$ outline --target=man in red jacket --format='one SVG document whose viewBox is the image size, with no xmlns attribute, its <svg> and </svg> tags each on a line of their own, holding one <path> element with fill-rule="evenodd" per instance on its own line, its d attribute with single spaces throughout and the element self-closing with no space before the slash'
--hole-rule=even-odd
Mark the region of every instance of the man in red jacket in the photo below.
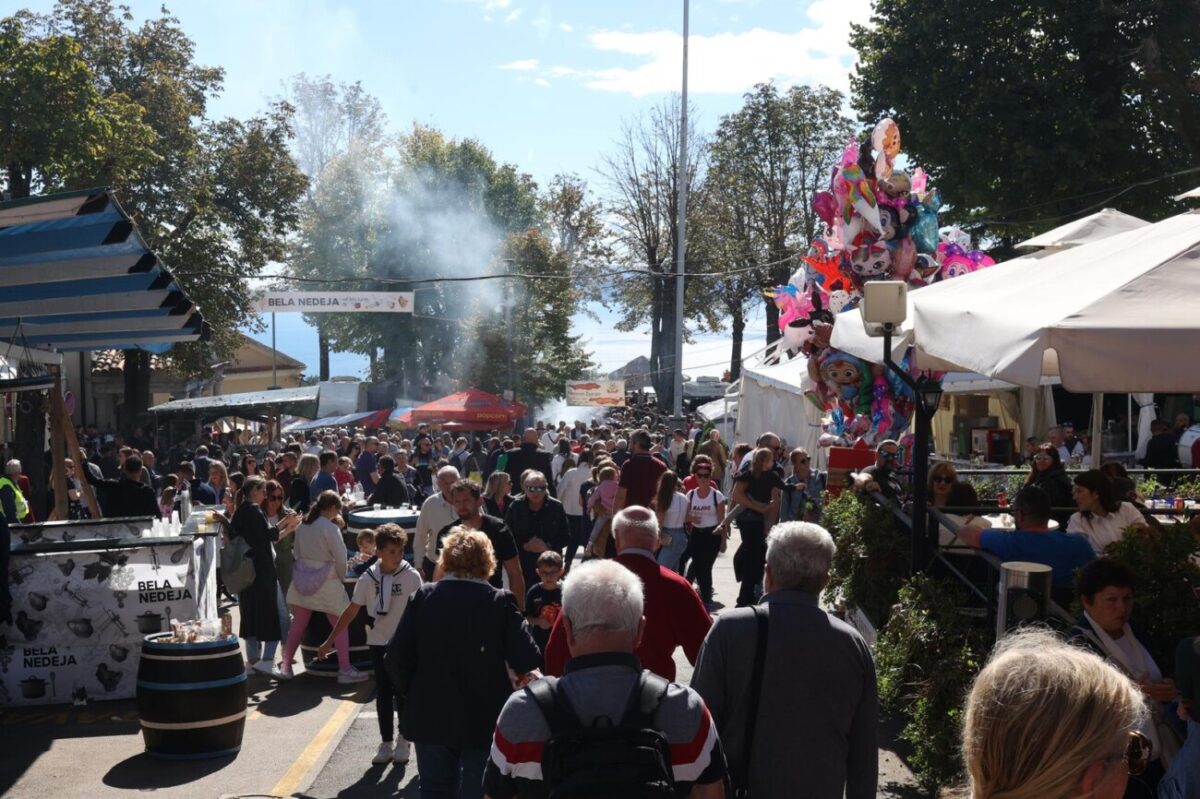
<svg viewBox="0 0 1200 799">
<path fill-rule="evenodd" d="M 644 587 L 645 631 L 635 653 L 645 668 L 671 681 L 675 679 L 676 669 L 672 653 L 681 645 L 689 661 L 694 665 L 700 648 L 712 624 L 712 620 L 696 592 L 687 580 L 674 572 L 659 565 L 655 559 L 659 534 L 656 515 L 646 507 L 632 506 L 619 511 L 614 518 L 613 527 L 618 555 L 615 560 L 638 576 Z M 569 654 L 561 613 L 552 630 L 544 655 L 545 673 L 562 676 Z"/>
</svg>

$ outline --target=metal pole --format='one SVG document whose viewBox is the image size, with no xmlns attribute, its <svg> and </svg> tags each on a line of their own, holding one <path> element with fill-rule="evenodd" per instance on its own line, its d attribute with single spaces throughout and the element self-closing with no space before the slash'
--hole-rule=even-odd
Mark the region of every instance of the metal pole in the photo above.
<svg viewBox="0 0 1200 799">
<path fill-rule="evenodd" d="M 513 259 L 505 259 L 506 270 L 509 275 L 505 282 L 505 292 L 504 315 L 507 345 L 507 389 L 509 402 L 515 400 L 514 386 L 513 351 L 513 336 L 512 301 L 512 280 L 511 276 L 513 263 Z"/>
<path fill-rule="evenodd" d="M 934 546 L 931 541 L 937 533 L 931 533 L 929 528 L 927 484 L 932 413 L 926 412 L 918 385 L 911 375 L 892 359 L 892 335 L 890 330 L 885 330 L 883 337 L 884 345 L 884 363 L 894 373 L 914 392 L 916 423 L 914 434 L 912 480 L 912 526 L 913 536 L 911 546 L 912 567 L 913 574 L 922 571 L 928 562 Z"/>
<path fill-rule="evenodd" d="M 676 245 L 675 307 L 676 323 L 674 346 L 674 398 L 673 413 L 677 420 L 683 420 L 683 385 L 682 352 L 684 333 L 684 315 L 687 191 L 687 116 L 688 94 L 687 88 L 688 66 L 689 0 L 683 0 L 683 36 L 682 91 L 680 115 L 680 139 L 679 164 L 677 177 L 678 217 L 678 237 Z"/>
<path fill-rule="evenodd" d="M 279 388 L 277 380 L 276 345 L 276 313 L 272 312 L 271 316 L 272 326 L 272 384 L 271 388 L 275 389 Z"/>
</svg>

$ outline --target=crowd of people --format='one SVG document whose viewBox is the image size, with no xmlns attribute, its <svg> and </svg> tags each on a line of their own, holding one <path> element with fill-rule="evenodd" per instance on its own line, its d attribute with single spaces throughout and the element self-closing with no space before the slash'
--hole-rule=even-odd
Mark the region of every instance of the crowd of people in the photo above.
<svg viewBox="0 0 1200 799">
<path fill-rule="evenodd" d="M 409 435 L 341 430 L 227 447 L 211 435 L 173 449 L 162 469 L 150 450 L 103 444 L 76 459 L 105 516 L 172 514 L 184 502 L 226 507 L 230 543 L 242 539 L 256 575 L 236 596 L 248 670 L 286 683 L 311 616 L 323 613 L 332 630 L 316 652 L 321 660 L 336 652 L 339 683 L 369 680 L 350 660 L 348 629 L 365 611 L 381 741 L 372 763 L 406 763 L 415 749 L 422 798 L 572 795 L 580 786 L 612 796 L 874 797 L 877 789 L 879 705 L 873 653 L 858 632 L 819 604 L 837 547 L 819 522 L 827 485 L 809 453 L 770 433 L 732 447 L 699 423 L 671 430 L 628 418 L 575 425 L 539 423 L 515 436 L 456 437 L 422 428 Z M 1136 581 L 1125 567 L 1104 557 L 1105 547 L 1139 527 L 1152 525 L 1127 475 L 1114 464 L 1070 475 L 1063 465 L 1078 458 L 1060 427 L 1046 443 L 1029 447 L 1027 480 L 1010 504 L 1016 531 L 1001 531 L 968 510 L 980 500 L 950 463 L 935 463 L 929 474 L 930 505 L 949 509 L 941 543 L 1051 565 L 1058 599 L 1077 597 L 1083 609 L 1066 642 L 1043 631 L 1019 632 L 1003 640 L 968 696 L 962 743 L 972 797 L 1154 796 L 1195 796 L 1200 728 L 1191 718 L 1200 652 L 1195 640 L 1182 641 L 1171 680 L 1128 625 Z M 898 442 L 884 440 L 854 486 L 867 497 L 903 503 L 909 491 Z M 358 495 L 369 506 L 412 508 L 418 518 L 411 532 L 391 523 L 358 534 L 347 550 L 345 510 Z M 718 597 L 713 565 L 735 537 L 736 597 Z M 20 464 L 0 481 L 5 515 L 33 514 L 19 489 Z M 68 464 L 72 518 L 87 518 L 74 463 Z M 677 650 L 694 666 L 689 686 L 675 683 Z M 348 571 L 358 577 L 349 596 L 343 582 Z"/>
</svg>

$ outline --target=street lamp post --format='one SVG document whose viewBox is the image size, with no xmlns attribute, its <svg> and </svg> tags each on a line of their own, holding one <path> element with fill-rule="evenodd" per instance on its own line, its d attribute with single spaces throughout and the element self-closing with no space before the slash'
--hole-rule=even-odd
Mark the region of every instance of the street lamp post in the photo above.
<svg viewBox="0 0 1200 799">
<path fill-rule="evenodd" d="M 684 334 L 685 263 L 686 251 L 687 173 L 687 137 L 689 0 L 683 0 L 683 35 L 682 90 L 680 116 L 679 151 L 677 177 L 678 218 L 677 227 L 675 287 L 675 308 L 676 324 L 674 346 L 674 393 L 673 414 L 679 424 L 683 422 L 683 389 L 682 350 Z"/>
</svg>

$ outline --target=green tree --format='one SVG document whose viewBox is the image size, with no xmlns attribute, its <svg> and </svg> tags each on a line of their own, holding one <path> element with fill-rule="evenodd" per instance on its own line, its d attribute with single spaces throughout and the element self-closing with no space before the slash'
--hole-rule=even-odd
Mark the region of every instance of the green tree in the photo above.
<svg viewBox="0 0 1200 799">
<path fill-rule="evenodd" d="M 840 113 L 845 99 L 838 91 L 824 87 L 793 86 L 782 93 L 773 83 L 762 83 L 746 94 L 741 110 L 722 118 L 712 141 L 704 202 L 706 224 L 712 229 L 712 271 L 726 271 L 715 282 L 716 295 L 731 319 L 735 346 L 731 374 L 736 377 L 740 370 L 740 347 L 748 303 L 760 299 L 762 289 L 785 283 L 796 266 L 794 256 L 805 251 L 821 224 L 810 206 L 813 193 L 827 187 L 832 167 L 853 131 L 852 122 Z M 777 307 L 770 300 L 766 304 L 767 341 L 779 339 Z"/>
<path fill-rule="evenodd" d="M 854 26 L 851 40 L 859 53 L 858 73 L 852 79 L 854 106 L 867 123 L 889 114 L 901 125 L 905 153 L 928 170 L 951 208 L 947 219 L 975 225 L 978 233 L 996 235 L 1004 248 L 1027 236 L 1116 201 L 1124 211 L 1153 219 L 1178 209 L 1170 204 L 1171 190 L 1196 184 L 1195 174 L 1126 190 L 1122 187 L 1200 163 L 1200 10 L 1195 3 L 1168 2 L 1084 4 L 1029 0 L 995 3 L 982 0 L 948 3 L 937 0 L 877 0 L 870 26 Z"/>
<path fill-rule="evenodd" d="M 590 358 L 571 331 L 571 317 L 580 299 L 580 287 L 570 277 L 569 250 L 555 247 L 541 232 L 533 228 L 508 236 L 499 254 L 523 274 L 535 277 L 512 281 L 516 295 L 511 309 L 513 337 L 509 340 L 506 327 L 498 322 L 494 303 L 482 303 L 465 326 L 464 338 L 475 343 L 473 347 L 462 347 L 461 383 L 499 394 L 507 387 L 507 370 L 497 366 L 510 362 L 515 376 L 515 397 L 531 407 L 564 395 L 566 381 L 580 378 L 591 365 Z"/>
<path fill-rule="evenodd" d="M 601 202 L 594 199 L 585 180 L 574 174 L 559 174 L 554 177 L 539 199 L 539 212 L 542 218 L 541 227 L 556 253 L 565 259 L 579 297 L 594 299 L 600 298 L 608 284 L 603 275 L 613 258 L 613 253 L 603 219 L 604 209 Z M 579 310 L 592 314 L 584 303 Z"/>
<path fill-rule="evenodd" d="M 237 329 L 258 324 L 250 310 L 247 280 L 284 255 L 286 235 L 295 227 L 305 180 L 288 153 L 292 110 L 285 104 L 274 104 L 264 114 L 245 120 L 206 118 L 206 102 L 222 88 L 223 70 L 194 64 L 194 45 L 168 11 L 134 29 L 128 9 L 104 0 L 60 0 L 50 15 L 19 14 L 0 21 L 0 41 L 6 56 L 0 72 L 0 162 L 6 166 L 7 189 L 15 195 L 111 185 L 138 223 L 147 242 L 168 265 L 213 328 L 212 342 L 176 346 L 171 357 L 181 371 L 202 374 L 212 362 L 228 359 L 239 341 Z M 134 350 L 125 354 L 125 425 L 145 408 L 149 398 L 149 354 Z"/>
</svg>

